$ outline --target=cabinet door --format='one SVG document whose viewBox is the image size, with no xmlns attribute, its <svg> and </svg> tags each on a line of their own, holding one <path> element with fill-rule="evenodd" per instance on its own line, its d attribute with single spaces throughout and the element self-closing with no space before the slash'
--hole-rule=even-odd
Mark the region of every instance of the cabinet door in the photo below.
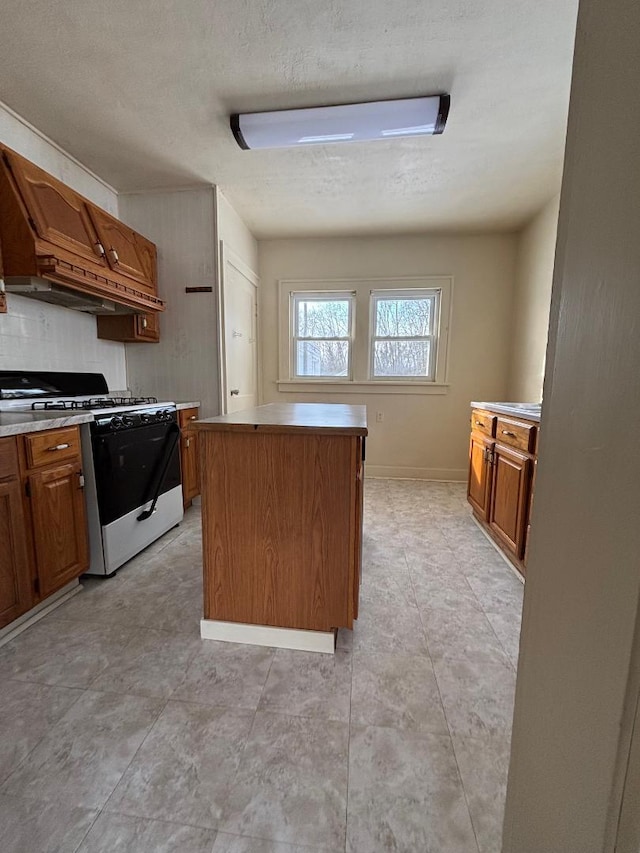
<svg viewBox="0 0 640 853">
<path fill-rule="evenodd" d="M 141 314 L 135 315 L 136 329 L 136 340 L 147 342 L 159 342 L 160 337 L 159 322 L 159 315 L 156 311 L 145 314 Z"/>
<path fill-rule="evenodd" d="M 49 595 L 88 569 L 88 548 L 86 518 L 80 462 L 74 462 L 29 475 L 29 479 L 36 563 L 41 597 Z"/>
<path fill-rule="evenodd" d="M 134 280 L 139 286 L 155 294 L 155 247 L 123 223 L 102 210 L 92 205 L 90 209 L 91 215 L 101 242 L 104 247 L 109 265 L 112 269 Z M 153 253 L 150 252 L 149 246 L 153 246 Z"/>
<path fill-rule="evenodd" d="M 181 443 L 181 459 L 183 498 L 185 508 L 200 493 L 198 444 L 197 432 L 189 429 L 190 424 L 198 418 L 198 408 L 181 409 L 178 413 L 179 424 L 182 432 Z"/>
<path fill-rule="evenodd" d="M 525 530 L 531 474 L 531 457 L 496 443 L 493 452 L 492 481 L 490 498 L 489 523 L 491 529 L 509 551 L 519 559 L 523 556 L 525 536 Z"/>
<path fill-rule="evenodd" d="M 16 479 L 8 482 L 0 482 L 0 548 L 0 629 L 30 609 L 32 605 L 32 585 L 27 555 L 25 527 L 22 505 L 20 481 Z"/>
<path fill-rule="evenodd" d="M 10 152 L 5 152 L 6 161 L 9 165 L 27 210 L 39 237 L 73 253 L 106 267 L 104 253 L 84 200 L 68 187 L 30 162 Z"/>
<path fill-rule="evenodd" d="M 490 491 L 491 484 L 489 455 L 495 443 L 482 434 L 474 431 L 471 435 L 469 452 L 468 501 L 476 512 L 483 520 L 487 519 L 489 509 Z"/>
</svg>

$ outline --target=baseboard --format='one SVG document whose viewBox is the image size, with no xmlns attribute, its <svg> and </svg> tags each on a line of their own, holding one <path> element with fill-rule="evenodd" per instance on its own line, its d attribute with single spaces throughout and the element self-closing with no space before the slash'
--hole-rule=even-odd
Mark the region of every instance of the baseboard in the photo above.
<svg viewBox="0 0 640 853">
<path fill-rule="evenodd" d="M 202 618 L 201 623 L 201 638 L 229 642 L 331 654 L 335 652 L 335 631 L 324 632 L 320 631 L 284 628 L 206 619 Z"/>
<path fill-rule="evenodd" d="M 366 477 L 371 478 L 379 478 L 425 480 L 429 480 L 445 482 L 466 482 L 468 475 L 468 469 L 438 469 L 403 467 L 401 466 L 386 466 L 372 465 L 367 462 L 365 470 Z"/>
<path fill-rule="evenodd" d="M 73 596 L 82 591 L 82 586 L 77 578 L 12 622 L 0 631 L 0 647 L 9 642 L 29 627 L 39 621 L 50 612 L 60 606 Z"/>
</svg>

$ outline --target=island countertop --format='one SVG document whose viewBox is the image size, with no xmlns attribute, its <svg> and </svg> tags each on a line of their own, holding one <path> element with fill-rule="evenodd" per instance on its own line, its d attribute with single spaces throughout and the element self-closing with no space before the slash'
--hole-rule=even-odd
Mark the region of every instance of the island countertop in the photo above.
<svg viewBox="0 0 640 853">
<path fill-rule="evenodd" d="M 196 421 L 192 424 L 192 428 L 204 431 L 233 431 L 246 432 L 251 431 L 293 433 L 298 432 L 329 432 L 335 434 L 367 436 L 367 425 L 366 406 L 360 405 L 308 403 L 271 403 L 229 414 Z"/>
</svg>

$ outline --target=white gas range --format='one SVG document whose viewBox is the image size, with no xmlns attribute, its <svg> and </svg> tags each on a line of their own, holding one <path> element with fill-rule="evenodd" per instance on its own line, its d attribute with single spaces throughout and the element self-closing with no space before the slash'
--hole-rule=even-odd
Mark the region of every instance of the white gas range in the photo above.
<svg viewBox="0 0 640 853">
<path fill-rule="evenodd" d="M 72 414 L 82 411 L 93 415 L 92 421 L 80 425 L 91 558 L 88 574 L 107 577 L 180 521 L 184 517 L 179 452 L 179 432 L 175 402 L 159 402 L 153 397 L 111 397 L 103 374 L 36 371 L 0 371 L 0 411 L 41 411 Z"/>
</svg>

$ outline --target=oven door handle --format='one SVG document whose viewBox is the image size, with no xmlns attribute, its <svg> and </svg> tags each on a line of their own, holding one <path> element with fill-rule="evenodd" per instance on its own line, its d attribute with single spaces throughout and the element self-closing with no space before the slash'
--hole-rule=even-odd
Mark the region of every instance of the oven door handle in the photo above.
<svg viewBox="0 0 640 853">
<path fill-rule="evenodd" d="M 137 518 L 138 522 L 146 520 L 153 515 L 168 469 L 172 456 L 180 435 L 180 426 L 176 423 L 172 423 L 169 427 L 168 433 L 171 434 L 171 438 L 167 446 L 163 463 L 162 471 L 158 480 L 150 508 L 142 512 Z"/>
</svg>

